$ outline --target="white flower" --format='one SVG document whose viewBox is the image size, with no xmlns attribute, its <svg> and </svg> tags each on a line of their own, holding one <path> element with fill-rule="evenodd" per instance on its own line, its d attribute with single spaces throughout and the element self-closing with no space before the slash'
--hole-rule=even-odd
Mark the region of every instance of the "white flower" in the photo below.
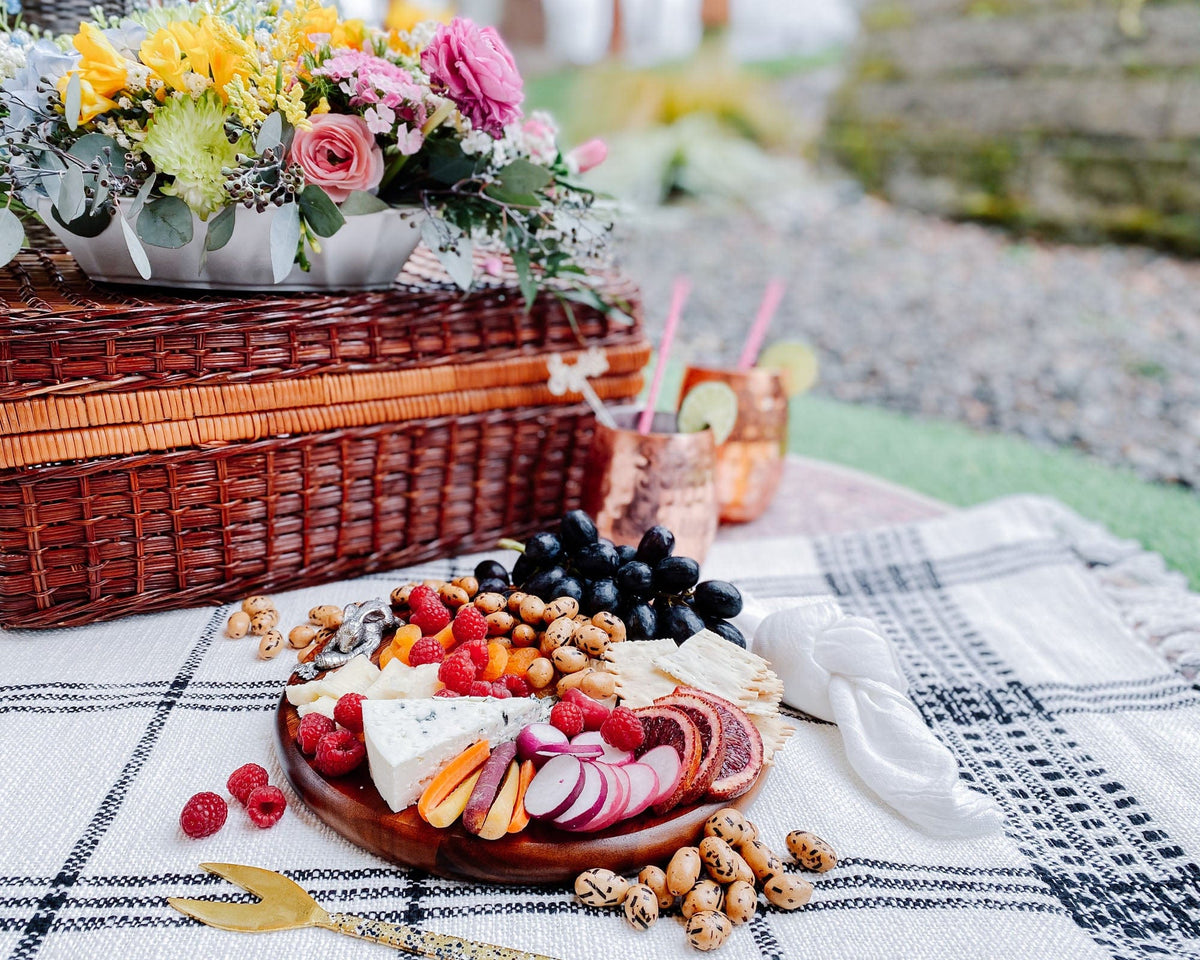
<svg viewBox="0 0 1200 960">
<path fill-rule="evenodd" d="M 371 133 L 381 135 L 390 133 L 395 125 L 396 116 L 394 111 L 385 104 L 381 103 L 370 107 L 364 112 L 363 116 Z"/>
<path fill-rule="evenodd" d="M 471 130 L 462 137 L 460 144 L 463 153 L 473 156 L 486 154 L 491 151 L 496 141 L 483 131 Z"/>
<path fill-rule="evenodd" d="M 213 85 L 212 81 L 209 77 L 198 74 L 193 71 L 189 71 L 183 75 L 184 82 L 188 92 L 193 98 L 198 97 L 207 89 Z"/>
<path fill-rule="evenodd" d="M 0 83 L 16 76 L 27 65 L 27 56 L 23 47 L 13 43 L 9 35 L 0 33 Z"/>
<path fill-rule="evenodd" d="M 423 49 L 428 46 L 439 26 L 439 22 L 434 20 L 428 20 L 415 25 L 409 34 L 409 38 L 411 45 L 419 49 Z"/>
<path fill-rule="evenodd" d="M 126 64 L 127 76 L 127 85 L 129 89 L 146 89 L 150 80 L 150 69 L 142 63 L 129 60 L 128 59 Z"/>
</svg>

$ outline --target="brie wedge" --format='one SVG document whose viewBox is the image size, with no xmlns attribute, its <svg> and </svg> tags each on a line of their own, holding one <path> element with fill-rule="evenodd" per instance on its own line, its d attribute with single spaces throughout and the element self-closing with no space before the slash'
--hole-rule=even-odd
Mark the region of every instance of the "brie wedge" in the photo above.
<svg viewBox="0 0 1200 960">
<path fill-rule="evenodd" d="M 381 671 L 370 660 L 366 655 L 357 655 L 340 668 L 326 674 L 323 678 L 305 683 L 292 685 L 285 688 L 288 701 L 295 706 L 314 701 L 323 696 L 336 699 L 346 693 L 352 692 L 363 693 L 379 676 Z"/>
</svg>

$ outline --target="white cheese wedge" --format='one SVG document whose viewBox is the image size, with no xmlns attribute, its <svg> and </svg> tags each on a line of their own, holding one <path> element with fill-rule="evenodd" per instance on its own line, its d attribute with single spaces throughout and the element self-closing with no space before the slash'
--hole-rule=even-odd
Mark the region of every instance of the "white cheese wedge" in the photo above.
<svg viewBox="0 0 1200 960">
<path fill-rule="evenodd" d="M 337 699 L 333 697 L 322 696 L 310 702 L 301 704 L 297 707 L 297 713 L 302 718 L 309 713 L 318 713 L 327 717 L 332 720 L 334 717 L 334 712 L 337 703 Z"/>
<path fill-rule="evenodd" d="M 365 738 L 371 776 L 380 794 L 394 812 L 401 811 L 418 800 L 425 787 L 441 768 L 473 743 L 486 738 L 492 746 L 515 738 L 523 727 L 544 718 L 547 704 L 534 698 L 453 698 L 365 700 L 362 705 Z"/>
<path fill-rule="evenodd" d="M 372 684 L 362 693 L 369 699 L 398 699 L 405 698 L 422 699 L 431 698 L 443 686 L 438 679 L 439 664 L 433 663 L 412 667 L 405 664 L 397 658 L 393 658 L 386 665 Z"/>
<path fill-rule="evenodd" d="M 358 655 L 341 667 L 326 674 L 323 678 L 305 683 L 286 686 L 286 695 L 289 703 L 296 706 L 313 701 L 323 696 L 336 699 L 346 693 L 353 692 L 363 693 L 380 676 L 380 670 L 369 659 L 366 655 Z"/>
</svg>

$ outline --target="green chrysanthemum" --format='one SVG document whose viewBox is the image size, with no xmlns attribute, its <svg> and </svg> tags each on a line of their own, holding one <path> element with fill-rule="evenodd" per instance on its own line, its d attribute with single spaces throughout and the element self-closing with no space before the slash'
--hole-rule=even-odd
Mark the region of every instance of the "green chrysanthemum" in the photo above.
<svg viewBox="0 0 1200 960">
<path fill-rule="evenodd" d="M 237 144 L 231 144 L 225 135 L 224 124 L 230 114 L 227 108 L 215 94 L 210 91 L 195 99 L 186 95 L 178 95 L 168 100 L 157 109 L 148 125 L 143 148 L 159 172 L 174 178 L 173 182 L 162 186 L 162 192 L 182 199 L 203 220 L 230 201 L 222 168 L 236 166 L 236 154 L 250 151 L 250 140 L 246 135 Z"/>
</svg>

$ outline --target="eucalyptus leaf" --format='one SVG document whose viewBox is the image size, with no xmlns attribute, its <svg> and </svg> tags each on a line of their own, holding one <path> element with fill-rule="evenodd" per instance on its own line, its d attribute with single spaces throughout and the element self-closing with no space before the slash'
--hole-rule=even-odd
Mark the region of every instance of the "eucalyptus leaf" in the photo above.
<svg viewBox="0 0 1200 960">
<path fill-rule="evenodd" d="M 183 247 L 193 239 L 194 226 L 192 213 L 189 207 L 181 198 L 167 196 L 145 203 L 137 217 L 137 233 L 141 240 L 152 246 L 171 249 Z"/>
<path fill-rule="evenodd" d="M 537 285 L 530 268 L 530 257 L 528 251 L 521 249 L 511 251 L 511 256 L 516 270 L 519 287 L 524 297 L 527 310 L 531 309 L 537 294 Z"/>
<path fill-rule="evenodd" d="M 260 128 L 255 140 L 255 152 L 261 155 L 265 150 L 274 148 L 282 144 L 283 132 L 283 115 L 277 111 L 267 116 Z"/>
<path fill-rule="evenodd" d="M 389 205 L 374 195 L 364 191 L 354 191 L 340 204 L 339 209 L 343 217 L 361 216 L 384 211 L 390 209 Z"/>
<path fill-rule="evenodd" d="M 426 155 L 430 177 L 436 181 L 445 184 L 453 184 L 475 175 L 478 159 L 463 153 L 460 145 L 456 141 L 450 140 L 435 139 L 426 142 L 421 152 Z"/>
<path fill-rule="evenodd" d="M 128 251 L 139 274 L 144 279 L 150 279 L 151 269 L 147 254 L 137 237 L 133 228 L 119 211 L 117 217 L 119 221 Z"/>
<path fill-rule="evenodd" d="M 110 194 L 110 188 L 97 183 L 94 190 L 90 208 L 92 213 L 96 213 L 102 209 L 104 203 L 108 198 Z"/>
<path fill-rule="evenodd" d="M 140 212 L 147 201 L 152 190 L 153 190 L 155 178 L 152 176 L 143 183 L 133 201 L 129 214 L 130 219 L 140 217 Z"/>
<path fill-rule="evenodd" d="M 472 241 L 457 227 L 444 221 L 428 218 L 422 226 L 422 238 L 426 245 L 437 257 L 456 285 L 465 291 L 471 288 L 474 276 L 473 247 Z"/>
<path fill-rule="evenodd" d="M 345 223 L 345 218 L 325 191 L 319 185 L 310 183 L 304 189 L 298 197 L 299 208 L 305 220 L 320 237 L 332 237 Z"/>
<path fill-rule="evenodd" d="M 77 70 L 70 74 L 64 100 L 64 113 L 69 129 L 73 131 L 78 128 L 82 107 L 82 96 L 80 74 Z"/>
<path fill-rule="evenodd" d="M 8 207 L 2 207 L 0 211 L 0 266 L 6 265 L 14 258 L 21 248 L 25 239 L 25 230 L 20 220 Z"/>
<path fill-rule="evenodd" d="M 81 216 L 86 208 L 86 196 L 82 171 L 77 166 L 71 166 L 62 176 L 57 201 L 55 205 L 62 220 L 68 224 Z"/>
<path fill-rule="evenodd" d="M 204 252 L 213 252 L 222 248 L 229 242 L 234 230 L 236 214 L 236 206 L 228 205 L 215 215 L 208 223 L 204 247 Z"/>
<path fill-rule="evenodd" d="M 112 137 L 97 133 L 88 133 L 71 145 L 67 152 L 72 156 L 78 158 L 85 166 L 89 166 L 93 161 L 100 158 L 102 170 L 111 170 L 114 174 L 121 175 L 126 173 L 127 151 L 120 147 Z"/>
<path fill-rule="evenodd" d="M 295 261 L 301 233 L 300 208 L 296 203 L 288 203 L 277 209 L 271 225 L 270 236 L 270 250 L 274 283 L 281 283 L 291 271 Z"/>
</svg>

